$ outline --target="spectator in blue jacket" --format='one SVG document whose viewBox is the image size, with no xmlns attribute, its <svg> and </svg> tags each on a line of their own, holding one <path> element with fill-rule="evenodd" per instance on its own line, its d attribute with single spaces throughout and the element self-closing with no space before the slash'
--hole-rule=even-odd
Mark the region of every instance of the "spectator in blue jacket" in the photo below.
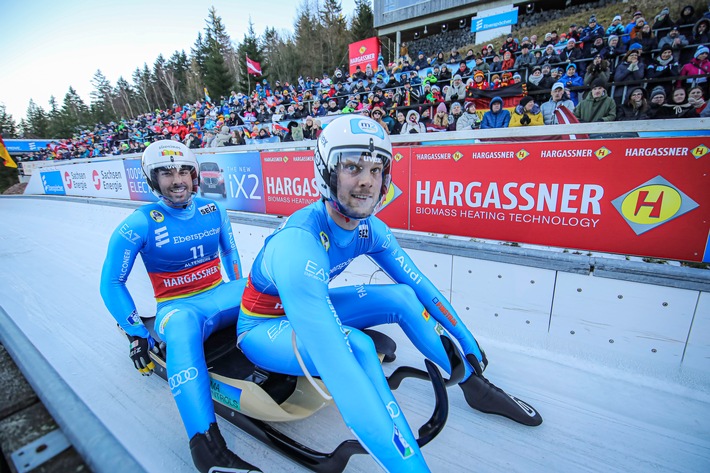
<svg viewBox="0 0 710 473">
<path fill-rule="evenodd" d="M 584 29 L 581 35 L 580 42 L 587 43 L 588 41 L 591 45 L 597 37 L 605 37 L 605 31 L 602 25 L 598 24 L 596 16 L 592 15 L 589 19 L 588 26 L 584 28 Z"/>
<path fill-rule="evenodd" d="M 490 111 L 484 113 L 480 129 L 507 128 L 511 118 L 510 111 L 503 109 L 503 99 L 497 96 L 491 100 L 490 107 Z"/>
<path fill-rule="evenodd" d="M 575 63 L 569 63 L 566 68 L 565 75 L 559 79 L 559 82 L 562 82 L 566 88 L 584 86 L 584 81 L 583 77 L 577 74 L 577 68 Z M 578 91 L 570 91 L 570 98 L 576 107 L 579 101 L 578 98 Z"/>
<path fill-rule="evenodd" d="M 613 19 L 611 25 L 607 28 L 606 32 L 606 36 L 616 35 L 617 36 L 622 36 L 624 33 L 624 26 L 622 23 L 622 19 L 620 15 L 616 15 Z"/>
<path fill-rule="evenodd" d="M 633 15 L 632 20 L 625 26 L 623 35 L 621 36 L 622 44 L 629 44 L 631 38 L 630 35 L 631 31 L 636 27 L 636 23 L 638 19 L 643 17 L 642 11 L 636 11 Z"/>
</svg>

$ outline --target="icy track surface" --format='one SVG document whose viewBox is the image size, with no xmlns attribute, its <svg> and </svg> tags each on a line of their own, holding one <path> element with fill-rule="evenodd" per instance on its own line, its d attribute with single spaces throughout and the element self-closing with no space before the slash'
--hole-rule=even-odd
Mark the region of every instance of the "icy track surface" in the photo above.
<svg viewBox="0 0 710 473">
<path fill-rule="evenodd" d="M 485 415 L 469 409 L 459 388 L 449 389 L 450 413 L 445 431 L 422 450 L 433 472 L 683 472 L 710 472 L 710 392 L 707 379 L 687 379 L 672 373 L 656 374 L 633 372 L 542 350 L 524 348 L 487 339 L 480 340 L 491 362 L 486 375 L 496 384 L 536 406 L 545 420 L 542 426 L 530 429 L 498 416 Z M 145 469 L 151 472 L 194 472 L 187 438 L 166 383 L 156 376 L 144 379 L 129 362 L 127 341 L 117 330 L 99 295 L 99 275 L 110 233 L 132 209 L 42 199 L 0 198 L 0 304 L 59 374 Z M 332 406 L 304 421 L 281 428 L 308 446 L 326 451 L 351 435 Z M 305 470 L 220 419 L 219 423 L 229 446 L 265 472 L 300 472 Z M 434 403 L 428 383 L 408 379 L 395 393 L 411 425 L 417 428 L 429 417 Z M 142 315 L 152 315 L 155 306 L 149 282 L 142 264 L 137 262 L 128 284 Z M 423 365 L 421 358 L 396 327 L 383 329 L 397 340 L 399 347 L 395 364 Z M 347 472 L 379 472 L 372 458 L 359 455 L 351 461 Z M 241 256 L 246 268 L 252 263 Z M 384 366 L 388 374 L 394 366 Z"/>
</svg>

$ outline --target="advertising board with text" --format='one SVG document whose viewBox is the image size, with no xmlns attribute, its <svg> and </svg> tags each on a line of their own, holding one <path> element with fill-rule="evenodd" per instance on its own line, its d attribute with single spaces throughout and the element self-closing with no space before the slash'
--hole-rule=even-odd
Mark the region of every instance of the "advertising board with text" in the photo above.
<svg viewBox="0 0 710 473">
<path fill-rule="evenodd" d="M 409 178 L 411 154 L 411 147 L 393 147 L 392 181 L 387 194 L 380 210 L 376 215 L 392 228 L 401 229 L 407 229 L 409 226 L 409 203 L 407 199 L 409 192 Z"/>
<path fill-rule="evenodd" d="M 378 58 L 380 54 L 380 43 L 378 37 L 374 37 L 349 44 L 349 67 L 348 74 L 354 74 L 358 65 L 361 69 L 364 73 L 368 64 L 372 67 L 373 71 L 377 71 Z"/>
<path fill-rule="evenodd" d="M 261 152 L 265 191 L 266 209 L 267 214 L 288 216 L 297 210 L 310 204 L 320 199 L 314 176 L 313 151 Z M 394 228 L 406 229 L 408 225 L 407 213 L 408 209 L 408 203 L 402 192 L 408 188 L 409 160 L 410 148 L 394 148 L 393 153 L 395 162 L 393 166 L 393 182 L 377 215 L 381 219 Z"/>
<path fill-rule="evenodd" d="M 61 171 L 62 179 L 67 195 L 103 198 L 131 199 L 126 172 L 122 161 L 100 161 L 75 164 L 70 166 L 62 166 Z"/>
<path fill-rule="evenodd" d="M 258 152 L 246 152 L 242 153 L 206 154 L 197 155 L 200 177 L 200 194 L 221 203 L 226 209 L 261 213 L 265 213 L 265 204 L 260 155 Z"/>
<path fill-rule="evenodd" d="M 157 201 L 157 198 L 148 185 L 141 167 L 141 159 L 127 159 L 123 161 L 126 175 L 128 188 L 131 200 L 152 202 Z"/>
<path fill-rule="evenodd" d="M 265 189 L 266 214 L 288 216 L 297 210 L 319 200 L 320 196 L 314 177 L 313 150 L 306 151 L 261 152 L 263 177 Z"/>
<path fill-rule="evenodd" d="M 552 246 L 694 261 L 703 261 L 710 230 L 710 145 L 706 136 L 684 138 L 616 140 L 588 140 L 488 144 L 412 148 L 410 192 L 410 229 L 414 230 Z"/>
</svg>

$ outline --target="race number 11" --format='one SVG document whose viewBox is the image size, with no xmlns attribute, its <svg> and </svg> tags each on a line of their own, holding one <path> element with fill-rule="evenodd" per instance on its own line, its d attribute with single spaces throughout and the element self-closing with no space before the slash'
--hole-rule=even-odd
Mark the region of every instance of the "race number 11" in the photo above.
<svg viewBox="0 0 710 473">
<path fill-rule="evenodd" d="M 196 247 L 191 247 L 190 250 L 191 250 L 193 255 L 193 259 L 203 258 L 204 254 L 203 249 L 203 245 L 200 245 Z"/>
</svg>

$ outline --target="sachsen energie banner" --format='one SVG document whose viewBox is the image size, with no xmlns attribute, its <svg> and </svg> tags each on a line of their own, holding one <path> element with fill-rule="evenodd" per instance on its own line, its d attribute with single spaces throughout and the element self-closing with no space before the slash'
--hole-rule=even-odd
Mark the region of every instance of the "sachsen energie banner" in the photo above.
<svg viewBox="0 0 710 473">
<path fill-rule="evenodd" d="M 377 68 L 378 59 L 380 52 L 380 43 L 377 37 L 373 37 L 364 40 L 349 44 L 349 74 L 353 74 L 356 70 L 356 66 L 360 66 L 363 73 L 366 69 L 366 65 L 370 64 L 374 72 Z"/>
<path fill-rule="evenodd" d="M 378 216 L 394 228 L 540 245 L 692 261 L 710 261 L 709 237 L 710 231 L 710 137 L 680 137 L 670 138 L 514 142 L 510 143 L 395 147 L 393 180 Z M 320 198 L 313 177 L 313 151 L 286 151 L 209 154 L 199 154 L 201 184 L 200 193 L 223 204 L 227 209 L 286 216 Z M 142 176 L 138 160 L 119 160 L 46 167 L 33 174 L 26 193 L 99 197 L 148 201 L 155 199 Z"/>
</svg>

